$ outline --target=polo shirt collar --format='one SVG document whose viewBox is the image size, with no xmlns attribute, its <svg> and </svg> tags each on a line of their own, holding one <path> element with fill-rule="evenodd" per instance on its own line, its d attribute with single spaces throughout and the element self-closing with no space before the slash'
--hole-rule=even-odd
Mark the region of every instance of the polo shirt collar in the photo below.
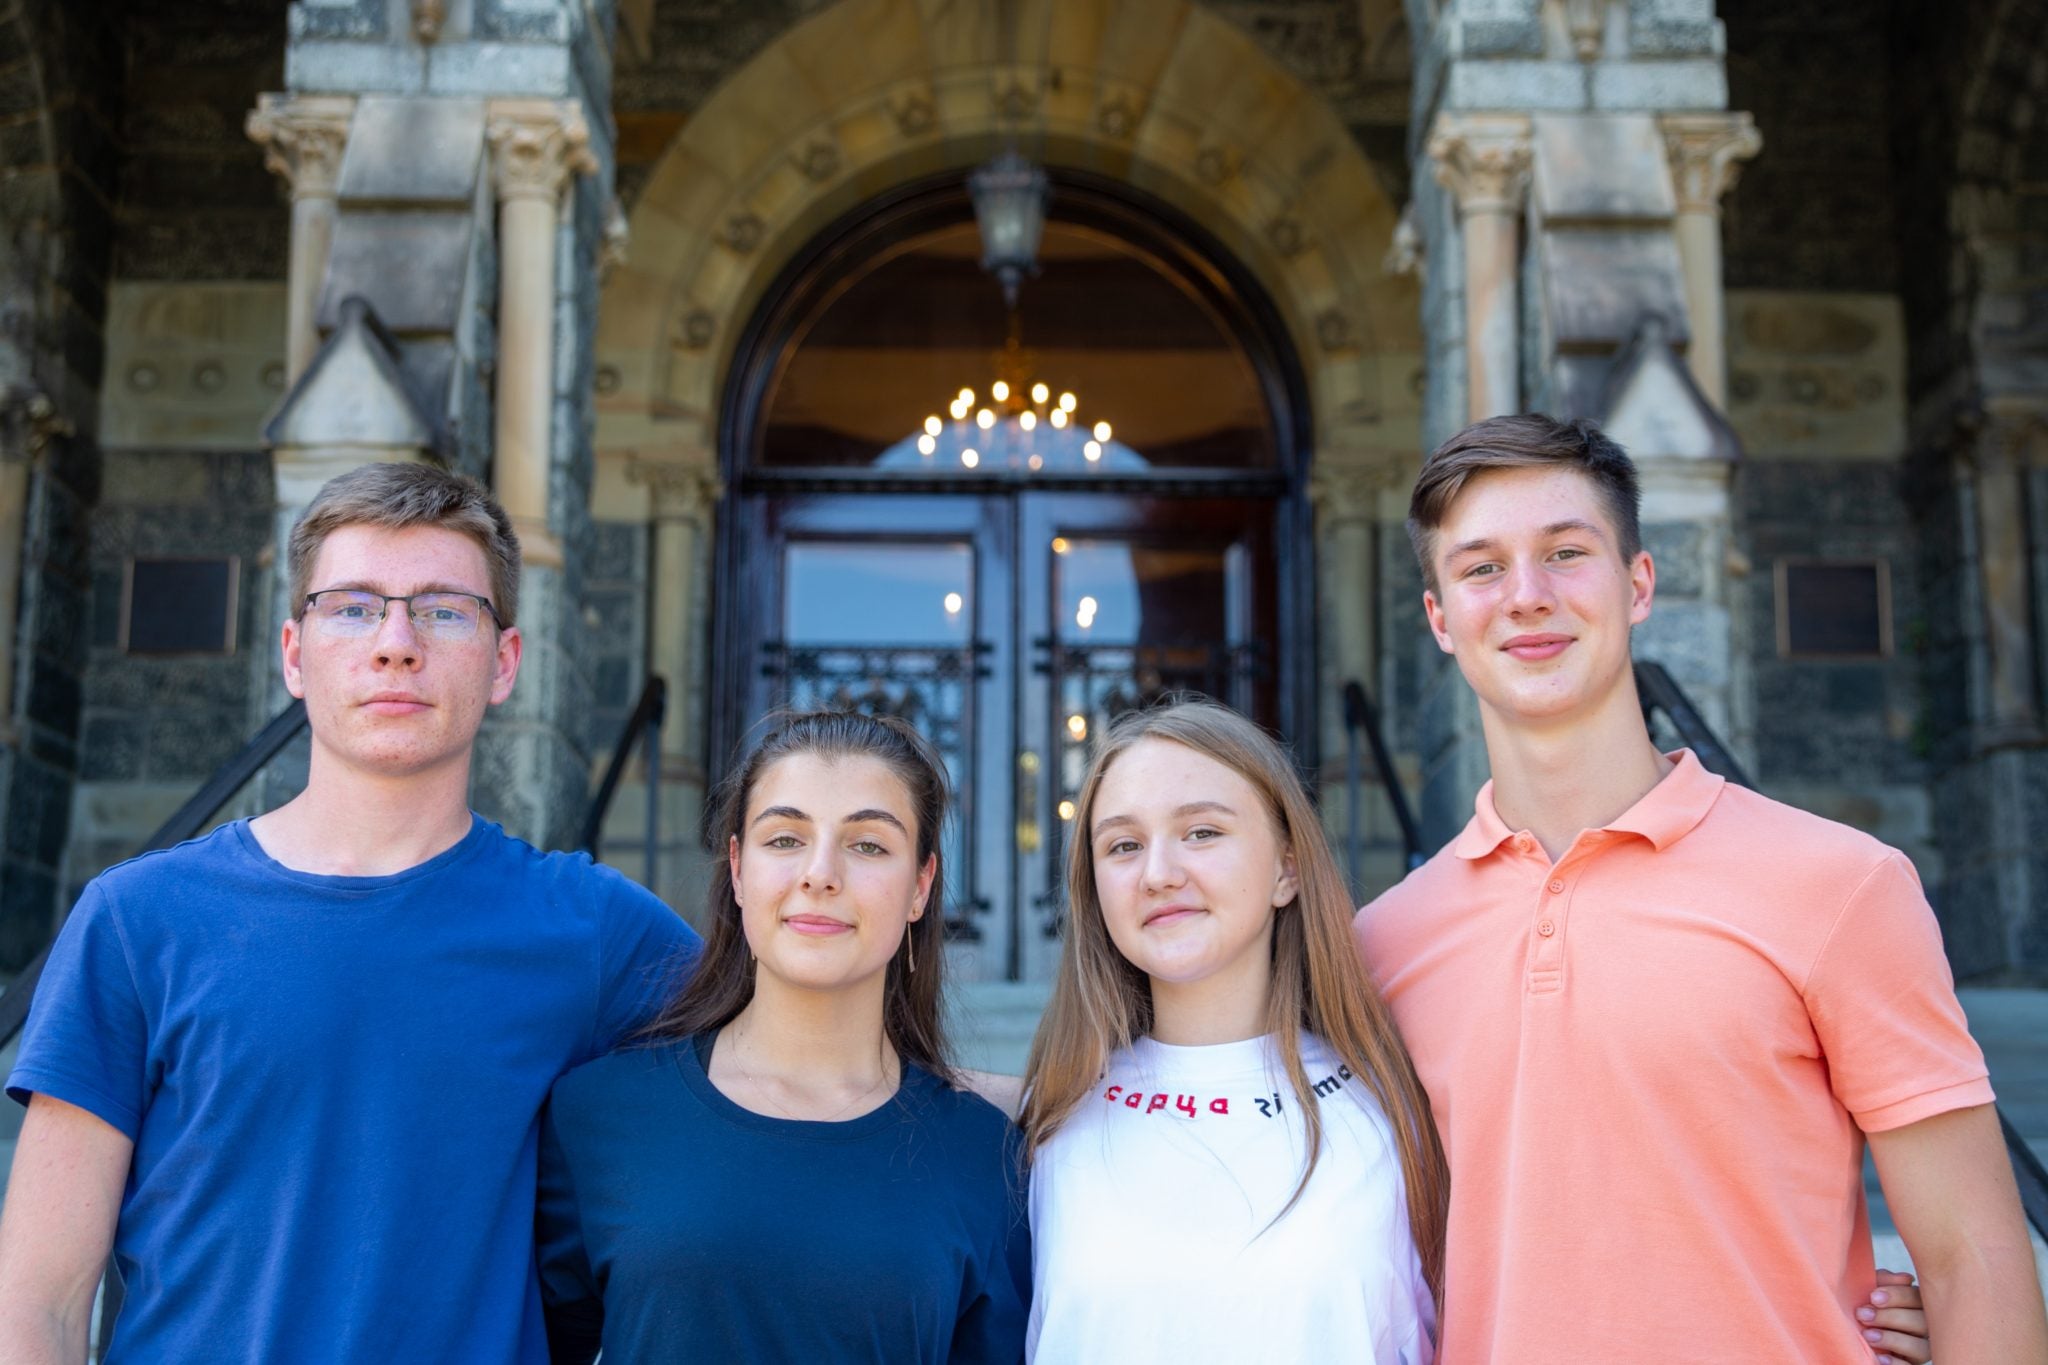
<svg viewBox="0 0 2048 1365">
<path fill-rule="evenodd" d="M 1611 831 L 1636 834 L 1646 839 L 1661 852 L 1689 833 L 1706 815 L 1725 786 L 1727 779 L 1707 771 L 1690 748 L 1668 753 L 1676 766 L 1654 787 L 1606 828 Z M 1455 856 L 1471 861 L 1485 858 L 1517 834 L 1499 815 L 1493 801 L 1494 784 L 1490 779 L 1477 794 L 1474 816 L 1451 846 Z"/>
</svg>

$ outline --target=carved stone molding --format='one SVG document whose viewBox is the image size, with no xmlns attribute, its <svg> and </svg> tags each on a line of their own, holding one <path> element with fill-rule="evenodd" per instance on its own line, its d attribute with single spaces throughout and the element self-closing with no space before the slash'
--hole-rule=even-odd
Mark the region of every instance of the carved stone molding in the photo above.
<svg viewBox="0 0 2048 1365">
<path fill-rule="evenodd" d="M 1532 158 L 1531 120 L 1525 115 L 1468 114 L 1439 114 L 1427 145 L 1436 180 L 1451 191 L 1464 214 L 1489 212 L 1518 215 L 1522 207 L 1529 183 Z"/>
<path fill-rule="evenodd" d="M 294 198 L 334 195 L 356 100 L 351 96 L 299 96 L 265 92 L 245 121 L 246 134 L 265 149 L 265 166 L 288 181 Z"/>
<path fill-rule="evenodd" d="M 627 479 L 650 489 L 654 520 L 702 523 L 726 491 L 715 473 L 698 465 L 628 457 Z"/>
<path fill-rule="evenodd" d="M 573 102 L 541 100 L 492 100 L 487 112 L 486 137 L 490 149 L 496 190 L 501 199 L 542 199 L 556 204 L 572 175 L 595 173 L 600 165 L 589 147 L 589 130 L 580 109 Z"/>
<path fill-rule="evenodd" d="M 431 45 L 437 41 L 447 21 L 447 0 L 412 0 L 412 30 L 415 38 L 423 45 Z"/>
<path fill-rule="evenodd" d="M 1720 199 L 1738 183 L 1740 163 L 1756 155 L 1762 146 L 1761 136 L 1748 112 L 1667 115 L 1659 119 L 1672 167 L 1679 212 L 1718 214 Z"/>
<path fill-rule="evenodd" d="M 1394 471 L 1384 467 L 1361 467 L 1327 466 L 1317 470 L 1310 480 L 1309 495 L 1318 521 L 1323 525 L 1376 520 L 1380 493 L 1393 485 Z"/>
<path fill-rule="evenodd" d="M 52 401 L 43 393 L 31 390 L 18 389 L 0 395 L 0 463 L 11 463 L 17 460 L 33 463 L 41 459 L 55 439 L 76 434 L 73 424 L 58 413 Z"/>
</svg>

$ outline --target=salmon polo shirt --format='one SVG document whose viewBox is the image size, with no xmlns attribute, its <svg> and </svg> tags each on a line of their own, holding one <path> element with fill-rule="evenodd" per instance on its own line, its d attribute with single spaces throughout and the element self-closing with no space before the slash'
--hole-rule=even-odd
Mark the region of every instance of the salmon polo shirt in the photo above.
<svg viewBox="0 0 2048 1365">
<path fill-rule="evenodd" d="M 1355 926 L 1367 964 L 1382 985 L 1432 1102 L 1452 1173 L 1441 1365 L 1621 1365 L 1742 1360 L 1870 1365 L 1853 1313 L 1875 1283 L 1861 1168 L 1863 1135 L 1993 1100 L 1984 1062 L 1958 1004 L 1936 924 L 1909 860 L 1868 836 L 1726 783 L 1683 750 L 1665 779 L 1609 827 L 1582 832 L 1554 865 L 1531 834 L 1506 827 L 1484 787 L 1473 820 L 1450 846 L 1360 913 Z"/>
</svg>

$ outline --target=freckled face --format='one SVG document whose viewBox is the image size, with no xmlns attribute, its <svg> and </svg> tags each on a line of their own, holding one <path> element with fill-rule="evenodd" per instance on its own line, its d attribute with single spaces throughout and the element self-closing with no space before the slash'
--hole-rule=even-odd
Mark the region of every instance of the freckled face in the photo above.
<svg viewBox="0 0 2048 1365">
<path fill-rule="evenodd" d="M 324 760 L 383 776 L 403 776 L 466 760 L 487 707 L 504 701 L 512 690 L 522 650 L 517 629 L 498 630 L 487 612 L 471 638 L 423 640 L 402 607 L 392 607 L 373 635 L 336 638 L 308 619 L 287 619 L 282 632 L 283 672 L 289 692 L 306 701 L 313 742 Z M 488 598 L 492 590 L 483 550 L 471 536 L 431 525 L 392 529 L 356 524 L 335 529 L 317 553 L 310 579 L 312 591 L 351 586 L 394 595 L 449 589 Z"/>
<path fill-rule="evenodd" d="M 1115 759 L 1103 776 L 1090 813 L 1095 885 L 1110 936 L 1121 954 L 1155 981 L 1187 984 L 1268 972 L 1274 911 L 1294 898 L 1297 888 L 1293 866 L 1263 799 L 1246 779 L 1213 758 L 1174 742 L 1145 738 Z"/>
<path fill-rule="evenodd" d="M 1609 701 L 1630 676 L 1629 629 L 1650 616 L 1655 571 L 1647 552 L 1624 558 L 1606 504 L 1593 480 L 1577 470 L 1558 468 L 1492 470 L 1471 479 L 1452 504 L 1432 544 L 1438 587 L 1424 595 L 1425 612 L 1441 650 L 1452 655 L 1485 709 L 1509 722 L 1548 724 L 1590 714 Z"/>
<path fill-rule="evenodd" d="M 741 906 L 745 934 L 763 972 L 806 989 L 833 990 L 880 982 L 890 960 L 903 944 L 907 925 L 924 915 L 937 859 L 917 859 L 917 822 L 909 789 L 885 763 L 868 757 L 829 758 L 800 752 L 773 762 L 758 775 L 748 799 L 744 828 L 728 849 L 735 894 Z"/>
</svg>

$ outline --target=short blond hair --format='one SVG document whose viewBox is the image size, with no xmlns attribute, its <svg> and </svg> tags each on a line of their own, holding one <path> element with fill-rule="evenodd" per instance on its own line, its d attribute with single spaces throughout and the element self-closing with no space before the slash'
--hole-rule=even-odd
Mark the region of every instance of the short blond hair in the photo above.
<svg viewBox="0 0 2048 1365">
<path fill-rule="evenodd" d="M 392 530 L 431 525 L 470 536 L 485 554 L 492 612 L 499 627 L 511 627 L 516 619 L 521 562 L 519 546 L 509 518 L 495 499 L 476 480 L 430 464 L 381 462 L 368 464 L 333 478 L 323 485 L 295 524 L 287 544 L 293 618 L 302 614 L 315 561 L 328 535 L 346 526 L 363 525 Z"/>
</svg>

